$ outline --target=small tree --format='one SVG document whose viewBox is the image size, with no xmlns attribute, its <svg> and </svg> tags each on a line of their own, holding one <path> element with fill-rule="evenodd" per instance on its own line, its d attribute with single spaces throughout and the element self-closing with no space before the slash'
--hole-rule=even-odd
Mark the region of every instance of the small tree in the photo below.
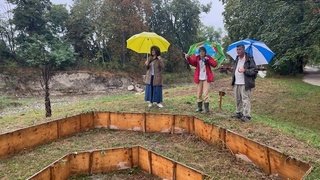
<svg viewBox="0 0 320 180">
<path fill-rule="evenodd" d="M 63 39 L 66 34 L 66 22 L 69 15 L 67 9 L 62 5 L 54 5 L 48 0 L 8 0 L 6 1 L 15 5 L 13 11 L 13 17 L 10 22 L 14 24 L 16 33 L 17 51 L 18 58 L 22 59 L 29 66 L 39 68 L 41 69 L 41 84 L 45 92 L 45 99 L 46 117 L 50 117 L 51 115 L 50 90 L 49 85 L 53 70 L 62 66 L 69 62 L 74 62 L 74 51 L 70 44 L 69 44 Z"/>
<path fill-rule="evenodd" d="M 41 72 L 41 85 L 45 92 L 45 101 L 46 117 L 50 117 L 52 113 L 51 111 L 50 94 L 50 80 L 55 69 L 61 67 L 63 64 L 75 61 L 74 60 L 74 55 L 72 47 L 66 43 L 57 39 L 54 41 L 49 43 L 44 36 L 39 35 L 35 35 L 29 38 L 19 49 L 19 55 L 26 60 L 29 65 L 33 67 L 40 68 Z"/>
</svg>

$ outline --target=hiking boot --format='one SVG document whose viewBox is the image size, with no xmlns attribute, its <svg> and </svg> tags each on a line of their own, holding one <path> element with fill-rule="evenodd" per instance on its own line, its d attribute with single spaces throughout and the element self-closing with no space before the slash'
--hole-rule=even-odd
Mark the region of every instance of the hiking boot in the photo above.
<svg viewBox="0 0 320 180">
<path fill-rule="evenodd" d="M 206 103 L 205 101 L 204 106 L 204 113 L 209 113 L 209 103 L 208 102 Z"/>
<path fill-rule="evenodd" d="M 251 117 L 247 116 L 243 116 L 242 118 L 241 116 L 241 121 L 244 122 L 249 122 L 251 119 Z"/>
<path fill-rule="evenodd" d="M 238 112 L 234 114 L 230 117 L 232 118 L 241 119 L 243 116 L 244 115 L 240 112 Z"/>
<path fill-rule="evenodd" d="M 197 104 L 198 108 L 197 107 L 196 112 L 202 112 L 203 111 L 202 106 L 202 102 L 198 102 Z"/>
</svg>

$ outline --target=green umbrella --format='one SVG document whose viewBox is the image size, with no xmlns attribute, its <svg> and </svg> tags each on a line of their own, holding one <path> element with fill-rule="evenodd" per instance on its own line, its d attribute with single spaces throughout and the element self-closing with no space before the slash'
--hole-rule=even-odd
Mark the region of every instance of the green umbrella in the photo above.
<svg viewBox="0 0 320 180">
<path fill-rule="evenodd" d="M 220 65 L 226 58 L 225 54 L 224 54 L 222 46 L 219 43 L 206 41 L 201 41 L 203 42 L 196 43 L 190 46 L 189 50 L 187 54 L 190 55 L 199 55 L 199 49 L 200 47 L 204 47 L 206 49 L 207 53 L 207 55 L 209 55 L 214 58 L 214 59 L 218 61 L 218 65 Z"/>
</svg>

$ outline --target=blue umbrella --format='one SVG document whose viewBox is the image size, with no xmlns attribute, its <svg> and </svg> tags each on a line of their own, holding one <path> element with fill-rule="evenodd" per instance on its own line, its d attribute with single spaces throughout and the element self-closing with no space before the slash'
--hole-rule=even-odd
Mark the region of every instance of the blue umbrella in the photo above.
<svg viewBox="0 0 320 180">
<path fill-rule="evenodd" d="M 235 42 L 228 46 L 227 53 L 228 54 L 235 60 L 237 56 L 236 47 L 239 45 L 243 45 L 245 46 L 245 50 L 248 54 L 254 58 L 256 65 L 268 64 L 271 61 L 275 54 L 273 53 L 271 49 L 266 46 L 266 44 L 260 41 L 258 41 L 250 39 L 244 39 L 246 40 L 242 40 Z"/>
</svg>

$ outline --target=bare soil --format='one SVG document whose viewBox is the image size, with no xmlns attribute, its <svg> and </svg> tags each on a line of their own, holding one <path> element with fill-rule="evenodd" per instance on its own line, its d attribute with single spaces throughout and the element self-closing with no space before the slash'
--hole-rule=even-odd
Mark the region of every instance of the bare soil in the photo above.
<svg viewBox="0 0 320 180">
<path fill-rule="evenodd" d="M 102 174 L 97 174 L 89 176 L 74 176 L 69 178 L 69 180 L 162 180 L 162 179 L 149 174 L 137 168 L 135 168 L 133 169 L 123 170 L 110 173 Z"/>
</svg>

